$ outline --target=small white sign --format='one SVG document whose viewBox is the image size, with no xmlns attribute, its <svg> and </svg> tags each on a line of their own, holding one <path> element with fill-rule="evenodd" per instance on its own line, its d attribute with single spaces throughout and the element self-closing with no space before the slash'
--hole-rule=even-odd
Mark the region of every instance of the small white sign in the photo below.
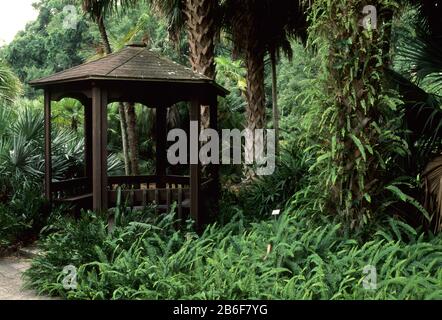
<svg viewBox="0 0 442 320">
<path fill-rule="evenodd" d="M 280 215 L 280 211 L 282 210 L 278 209 L 277 210 L 273 210 L 272 215 L 272 216 L 276 216 Z"/>
</svg>

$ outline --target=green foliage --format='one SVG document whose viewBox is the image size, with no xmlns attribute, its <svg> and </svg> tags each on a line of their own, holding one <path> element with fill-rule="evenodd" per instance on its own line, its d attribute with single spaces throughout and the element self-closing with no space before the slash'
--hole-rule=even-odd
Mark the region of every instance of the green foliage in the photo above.
<svg viewBox="0 0 442 320">
<path fill-rule="evenodd" d="M 13 72 L 0 60 L 0 102 L 4 100 L 9 101 L 13 101 L 16 96 L 21 92 L 21 86 L 20 82 Z"/>
<path fill-rule="evenodd" d="M 13 42 L 3 48 L 0 55 L 13 69 L 23 83 L 27 83 L 31 80 L 51 74 L 74 66 L 84 62 L 81 53 L 84 48 L 89 48 L 93 46 L 93 38 L 89 33 L 89 27 L 86 21 L 81 17 L 81 11 L 76 10 L 79 14 L 79 23 L 76 30 L 63 28 L 63 22 L 67 15 L 63 10 L 64 6 L 73 3 L 69 0 L 40 0 L 37 5 L 39 12 L 39 16 L 35 21 L 28 24 L 25 31 L 21 31 L 16 37 Z M 25 92 L 28 97 L 36 97 L 36 93 L 29 86 L 25 86 Z"/>
<path fill-rule="evenodd" d="M 288 210 L 283 213 L 279 220 L 248 224 L 237 215 L 226 225 L 211 225 L 199 236 L 187 230 L 175 231 L 173 213 L 157 217 L 149 209 L 143 212 L 125 212 L 121 214 L 112 233 L 108 233 L 106 220 L 91 213 L 84 214 L 82 220 L 58 220 L 51 228 L 53 232 L 40 243 L 44 254 L 34 260 L 31 268 L 27 273 L 28 284 L 42 294 L 58 295 L 71 299 L 440 299 L 442 295 L 440 289 L 442 282 L 442 239 L 438 237 L 425 238 L 403 222 L 388 220 L 388 228 L 383 228 L 363 245 L 356 239 L 342 238 L 340 225 L 322 217 L 315 223 L 310 213 Z M 69 291 L 63 288 L 63 267 L 72 264 L 78 268 L 78 289 Z M 363 270 L 366 265 L 374 265 L 377 269 L 378 288 L 374 290 L 364 290 L 362 283 L 365 276 Z M 272 243 L 272 252 L 266 253 L 267 245 Z"/>
<path fill-rule="evenodd" d="M 41 194 L 43 190 L 42 186 L 44 173 L 44 121 L 42 104 L 37 101 L 17 100 L 11 107 L 3 106 L 0 110 L 0 168 L 0 202 L 1 206 L 0 221 L 2 247 L 22 239 L 33 232 L 37 233 L 43 222 Z M 52 154 L 53 178 L 57 180 L 64 180 L 82 176 L 84 171 L 84 139 L 73 131 L 55 126 L 52 132 Z M 108 159 L 109 172 L 112 173 L 121 171 L 121 162 L 111 153 Z"/>
<path fill-rule="evenodd" d="M 376 1 L 372 4 L 378 8 L 378 29 L 367 30 L 358 25 L 364 3 L 358 0 L 333 2 L 325 1 L 315 1 L 311 17 L 310 45 L 317 50 L 317 57 L 323 63 L 320 67 L 317 80 L 311 89 L 303 93 L 304 102 L 310 103 L 311 107 L 302 125 L 307 133 L 304 137 L 304 145 L 318 160 L 309 168 L 314 180 L 325 187 L 317 205 L 325 211 L 335 213 L 350 228 L 361 228 L 376 216 L 385 196 L 384 184 L 394 177 L 389 176 L 389 172 L 394 172 L 395 164 L 392 160 L 397 155 L 404 157 L 408 152 L 408 145 L 400 136 L 402 121 L 398 106 L 402 103 L 397 92 L 390 89 L 385 81 L 385 66 L 388 62 L 388 37 L 391 24 L 391 12 L 398 6 L 395 1 Z"/>
<path fill-rule="evenodd" d="M 276 209 L 285 209 L 287 201 L 294 196 L 293 195 L 304 187 L 305 180 L 304 178 L 308 172 L 308 159 L 305 158 L 306 154 L 301 153 L 299 149 L 294 148 L 290 150 L 283 150 L 279 160 L 276 165 L 276 170 L 272 175 L 264 176 L 260 176 L 248 186 L 245 186 L 241 193 L 239 203 L 242 203 L 247 214 L 253 217 L 267 217 Z"/>
<path fill-rule="evenodd" d="M 47 215 L 44 212 L 44 205 L 43 201 L 40 197 L 40 190 L 27 187 L 23 187 L 19 193 L 15 193 L 7 203 L 0 202 L 0 256 L 7 253 L 11 248 L 11 246 L 17 246 L 35 241 L 36 235 L 46 222 Z"/>
</svg>

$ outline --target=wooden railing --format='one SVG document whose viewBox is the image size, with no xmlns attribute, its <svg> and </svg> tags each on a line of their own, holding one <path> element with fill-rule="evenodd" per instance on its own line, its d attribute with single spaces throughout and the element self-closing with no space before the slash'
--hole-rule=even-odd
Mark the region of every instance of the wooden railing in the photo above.
<svg viewBox="0 0 442 320">
<path fill-rule="evenodd" d="M 51 183 L 51 189 L 54 199 L 58 200 L 59 199 L 63 199 L 71 197 L 85 194 L 89 194 L 91 191 L 91 183 L 89 179 L 85 177 L 79 178 Z"/>
<path fill-rule="evenodd" d="M 158 211 L 166 212 L 170 210 L 172 205 L 176 203 L 178 218 L 182 219 L 184 215 L 189 213 L 190 207 L 190 177 L 186 176 L 112 176 L 107 178 L 109 187 L 108 194 L 109 207 L 115 207 L 118 203 L 118 190 L 121 190 L 120 204 L 132 207 L 144 207 L 150 204 L 154 204 Z"/>
<path fill-rule="evenodd" d="M 144 185 L 144 187 L 149 189 L 150 185 L 153 189 L 158 185 L 168 185 L 173 188 L 184 187 L 188 187 L 190 183 L 190 177 L 186 176 L 109 176 L 108 179 L 108 184 L 111 189 L 115 189 L 115 187 L 122 186 L 138 189 L 141 188 L 140 186 Z"/>
<path fill-rule="evenodd" d="M 155 205 L 157 211 L 162 211 L 164 212 L 169 211 L 174 203 L 176 204 L 178 218 L 183 219 L 184 213 L 188 213 L 190 206 L 190 188 L 171 188 L 159 189 L 154 189 L 119 190 L 108 190 L 108 197 L 109 207 L 115 207 L 118 205 L 133 207 L 144 207 L 150 204 Z M 120 199 L 118 200 L 119 195 Z"/>
<path fill-rule="evenodd" d="M 110 176 L 108 179 L 108 208 L 116 207 L 118 204 L 133 207 L 144 207 L 150 204 L 154 204 L 158 211 L 164 212 L 169 211 L 175 202 L 178 218 L 182 219 L 190 213 L 190 177 L 186 176 Z M 80 178 L 65 181 L 53 182 L 51 185 L 54 201 L 75 202 L 81 201 L 82 205 L 90 205 L 92 200 L 92 192 L 91 179 L 85 178 Z M 206 188 L 208 182 L 202 184 L 202 189 Z M 119 200 L 119 192 L 121 192 Z"/>
</svg>

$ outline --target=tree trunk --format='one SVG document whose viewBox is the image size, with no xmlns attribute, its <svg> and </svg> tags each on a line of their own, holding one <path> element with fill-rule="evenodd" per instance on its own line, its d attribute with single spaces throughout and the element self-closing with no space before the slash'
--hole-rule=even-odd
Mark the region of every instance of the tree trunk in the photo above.
<svg viewBox="0 0 442 320">
<path fill-rule="evenodd" d="M 126 103 L 125 108 L 126 113 L 127 129 L 129 148 L 131 173 L 135 176 L 139 175 L 139 167 L 138 144 L 138 136 L 136 130 L 136 118 L 135 107 L 134 103 Z"/>
<path fill-rule="evenodd" d="M 270 55 L 272 71 L 272 95 L 273 117 L 273 124 L 275 132 L 275 149 L 276 155 L 279 155 L 280 150 L 279 143 L 279 121 L 280 117 L 278 105 L 278 101 L 277 88 L 278 90 L 277 81 L 277 67 L 276 54 L 275 50 L 271 50 Z"/>
<path fill-rule="evenodd" d="M 189 39 L 190 59 L 193 71 L 203 74 L 211 79 L 215 79 L 215 39 L 217 31 L 214 19 L 217 2 L 216 0 L 187 0 L 184 11 L 187 18 L 186 21 Z M 201 122 L 202 128 L 209 128 L 209 106 L 201 106 Z"/>
<path fill-rule="evenodd" d="M 103 44 L 106 54 L 111 54 L 112 52 L 112 50 L 110 44 L 103 17 L 100 17 L 97 21 L 97 23 L 102 40 Z"/>
<path fill-rule="evenodd" d="M 128 141 L 126 123 L 127 123 L 126 118 L 125 112 L 125 108 L 124 104 L 120 102 L 118 108 L 118 110 L 120 118 L 120 125 L 122 141 L 123 156 L 124 160 L 125 174 L 126 176 L 130 175 L 130 163 L 128 147 Z"/>
<path fill-rule="evenodd" d="M 124 161 L 125 171 L 125 175 L 130 175 L 131 171 L 128 144 L 128 133 L 127 135 L 128 127 L 125 112 L 125 108 L 123 103 L 119 103 L 118 109 L 120 117 L 120 125 L 122 141 L 122 148 Z M 112 49 L 109 40 L 103 17 L 98 17 L 97 22 L 98 27 L 102 40 L 103 44 L 106 54 L 112 54 Z"/>
<path fill-rule="evenodd" d="M 247 76 L 247 80 L 248 96 L 247 94 L 248 105 L 246 113 L 247 123 L 247 128 L 253 131 L 257 129 L 261 129 L 265 128 L 266 124 L 265 95 L 265 89 L 264 82 L 265 78 L 264 71 L 264 50 L 257 48 L 257 50 L 249 50 L 246 54 Z"/>
<path fill-rule="evenodd" d="M 248 46 L 246 53 L 247 83 L 247 98 L 248 102 L 246 111 L 247 129 L 254 135 L 249 138 L 255 138 L 256 129 L 264 129 L 266 125 L 265 92 L 265 87 L 264 82 L 265 78 L 264 69 L 264 63 L 265 51 L 258 45 L 251 46 Z M 254 139 L 252 143 L 245 143 L 246 158 L 245 175 L 247 179 L 254 179 L 256 176 L 256 172 L 247 165 L 256 160 L 256 151 L 257 145 L 264 149 L 264 141 Z M 254 44 L 258 44 L 257 40 Z M 257 138 L 261 138 L 258 134 Z"/>
</svg>

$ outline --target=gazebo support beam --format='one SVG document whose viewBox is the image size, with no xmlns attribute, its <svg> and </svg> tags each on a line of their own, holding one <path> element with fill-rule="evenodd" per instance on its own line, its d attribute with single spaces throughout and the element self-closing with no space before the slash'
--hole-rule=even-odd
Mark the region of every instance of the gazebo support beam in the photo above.
<svg viewBox="0 0 442 320">
<path fill-rule="evenodd" d="M 210 173 L 213 180 L 213 187 L 211 188 L 213 193 L 212 196 L 214 202 L 213 207 L 214 212 L 219 212 L 219 200 L 218 196 L 220 193 L 221 185 L 220 187 L 219 170 L 219 164 L 211 164 L 210 169 Z M 212 96 L 210 104 L 210 128 L 215 130 L 219 132 L 218 123 L 218 96 Z"/>
<path fill-rule="evenodd" d="M 92 151 L 93 171 L 92 176 L 93 209 L 96 211 L 102 211 L 107 209 L 108 205 L 107 186 L 107 130 L 108 126 L 107 113 L 107 92 L 99 87 L 94 87 L 92 91 L 92 121 L 94 124 L 92 131 Z"/>
<path fill-rule="evenodd" d="M 84 131 L 85 145 L 84 149 L 85 155 L 85 176 L 88 180 L 88 187 L 87 185 L 88 192 L 91 192 L 92 188 L 93 161 L 92 148 L 93 144 L 92 139 L 93 135 L 92 130 L 93 126 L 92 117 L 92 102 L 93 101 L 89 100 L 84 103 Z"/>
<path fill-rule="evenodd" d="M 166 186 L 164 180 L 165 175 L 166 177 L 167 152 L 166 153 L 167 135 L 167 107 L 162 105 L 156 108 L 156 174 L 158 178 L 159 176 L 158 188 L 165 188 Z"/>
<path fill-rule="evenodd" d="M 201 171 L 199 159 L 199 140 L 195 145 L 197 150 L 190 150 L 190 157 L 191 161 L 190 168 L 190 184 L 191 202 L 190 209 L 191 213 L 191 217 L 195 222 L 198 230 L 201 226 L 200 197 L 201 175 Z M 194 121 L 198 123 L 197 133 L 199 138 L 201 124 L 200 121 L 201 114 L 200 109 L 201 102 L 197 99 L 191 101 L 189 116 L 190 114 L 190 122 Z M 193 163 L 192 158 L 196 158 L 197 163 Z M 192 138 L 192 132 L 191 135 Z"/>
<path fill-rule="evenodd" d="M 44 124 L 45 134 L 45 196 L 46 200 L 50 203 L 52 202 L 52 192 L 51 188 L 52 182 L 52 168 L 51 133 L 51 93 L 47 90 L 45 90 L 44 95 L 44 116 L 45 120 Z"/>
</svg>

